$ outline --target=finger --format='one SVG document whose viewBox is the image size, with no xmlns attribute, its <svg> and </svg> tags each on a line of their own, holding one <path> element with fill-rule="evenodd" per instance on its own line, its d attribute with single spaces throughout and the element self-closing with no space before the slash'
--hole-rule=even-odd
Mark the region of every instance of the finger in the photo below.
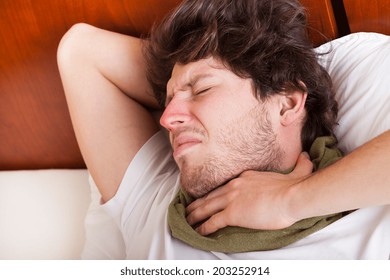
<svg viewBox="0 0 390 280">
<path fill-rule="evenodd" d="M 230 185 L 230 184 L 231 181 L 226 184 L 219 187 L 220 188 L 215 189 L 203 197 L 197 199 L 189 205 L 188 205 L 186 209 L 187 213 L 188 214 L 195 210 L 196 209 L 202 206 L 203 204 L 208 203 L 209 200 L 214 199 L 220 196 L 225 195 L 228 191 L 229 193 Z"/>
<path fill-rule="evenodd" d="M 204 236 L 206 236 L 217 231 L 218 230 L 228 226 L 226 223 L 225 211 L 221 211 L 213 216 L 201 225 L 195 229 L 198 233 Z"/>
<path fill-rule="evenodd" d="M 302 152 L 298 157 L 296 165 L 294 169 L 290 174 L 291 176 L 296 177 L 301 177 L 306 176 L 312 173 L 313 167 L 313 163 L 310 161 L 309 156 L 306 152 Z"/>
<path fill-rule="evenodd" d="M 206 200 L 208 201 L 207 202 L 202 204 L 196 208 L 192 209 L 192 211 L 188 214 L 186 218 L 188 223 L 191 225 L 193 225 L 200 222 L 210 218 L 213 215 L 221 211 L 226 208 L 228 204 L 228 200 L 223 197 L 225 196 L 220 196 L 213 199 Z"/>
</svg>

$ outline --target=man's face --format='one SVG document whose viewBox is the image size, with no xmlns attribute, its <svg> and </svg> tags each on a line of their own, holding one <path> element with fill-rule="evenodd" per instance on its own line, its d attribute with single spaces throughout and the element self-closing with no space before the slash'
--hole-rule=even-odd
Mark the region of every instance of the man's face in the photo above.
<svg viewBox="0 0 390 280">
<path fill-rule="evenodd" d="M 273 117 L 274 111 L 272 101 L 261 102 L 254 95 L 251 80 L 241 78 L 228 70 L 217 60 L 209 58 L 184 65 L 175 65 L 170 79 L 167 86 L 167 97 L 166 108 L 161 118 L 160 122 L 169 132 L 174 158 L 181 172 L 181 185 L 189 194 L 196 198 L 200 197 L 243 172 L 247 170 L 277 170 L 284 154 L 279 146 L 277 137 L 273 130 Z"/>
</svg>

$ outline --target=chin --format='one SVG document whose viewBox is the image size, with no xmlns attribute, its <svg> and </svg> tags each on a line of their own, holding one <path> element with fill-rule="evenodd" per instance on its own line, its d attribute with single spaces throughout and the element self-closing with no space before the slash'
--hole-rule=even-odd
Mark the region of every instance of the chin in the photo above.
<svg viewBox="0 0 390 280">
<path fill-rule="evenodd" d="M 204 196 L 210 192 L 225 184 L 229 181 L 239 175 L 235 173 L 233 174 L 221 174 L 217 172 L 210 172 L 210 165 L 209 168 L 204 167 L 196 169 L 192 169 L 191 172 L 182 172 L 180 180 L 182 188 L 193 198 L 199 198 Z"/>
<path fill-rule="evenodd" d="M 185 192 L 193 198 L 195 199 L 203 197 L 205 195 L 214 189 L 216 187 L 210 188 L 198 184 L 194 185 L 193 184 L 189 185 L 185 182 L 182 182 L 181 185 Z"/>
<path fill-rule="evenodd" d="M 196 177 L 188 176 L 182 174 L 181 177 L 181 185 L 185 192 L 191 196 L 191 197 L 196 199 L 202 197 L 213 190 L 217 188 L 220 184 L 218 184 L 214 181 L 210 180 L 210 178 L 205 179 L 205 178 Z"/>
</svg>

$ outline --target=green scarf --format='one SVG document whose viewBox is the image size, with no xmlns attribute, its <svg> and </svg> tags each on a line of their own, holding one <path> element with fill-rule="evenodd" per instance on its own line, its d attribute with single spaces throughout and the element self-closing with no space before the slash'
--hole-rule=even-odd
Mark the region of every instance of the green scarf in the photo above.
<svg viewBox="0 0 390 280">
<path fill-rule="evenodd" d="M 309 218 L 299 221 L 287 228 L 278 230 L 259 230 L 237 227 L 227 227 L 219 230 L 208 236 L 203 236 L 197 233 L 186 221 L 186 207 L 194 200 L 181 189 L 171 203 L 168 210 L 168 224 L 174 237 L 196 248 L 206 251 L 215 251 L 227 253 L 235 253 L 256 251 L 273 250 L 289 245 L 323 228 L 344 216 L 346 213 L 341 213 L 317 217 Z M 335 147 L 336 141 L 334 137 L 319 137 L 314 142 L 310 150 L 310 156 L 314 165 L 315 170 L 328 166 L 338 160 L 342 155 L 340 151 Z"/>
</svg>

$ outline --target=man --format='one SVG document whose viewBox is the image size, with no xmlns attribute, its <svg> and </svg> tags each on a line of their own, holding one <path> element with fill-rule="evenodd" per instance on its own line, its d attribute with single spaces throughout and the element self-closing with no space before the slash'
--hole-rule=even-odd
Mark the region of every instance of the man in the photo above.
<svg viewBox="0 0 390 280">
<path fill-rule="evenodd" d="M 331 83 L 326 71 L 320 67 L 306 36 L 303 8 L 294 2 L 266 2 L 248 1 L 240 3 L 233 3 L 222 1 L 213 1 L 209 3 L 194 1 L 183 5 L 183 9 L 178 9 L 174 18 L 163 22 L 160 28 L 153 32 L 147 54 L 149 70 L 149 79 L 162 105 L 166 107 L 160 123 L 170 132 L 175 158 L 181 171 L 181 182 L 184 189 L 195 197 L 199 197 L 246 170 L 284 170 L 293 167 L 302 148 L 308 151 L 316 136 L 331 135 L 337 112 L 336 102 L 331 92 Z M 175 139 L 183 132 L 193 136 L 193 142 L 201 142 L 200 146 L 192 146 L 199 157 L 195 163 L 176 152 L 182 141 Z M 206 108 L 204 120 L 194 112 L 194 120 L 190 119 L 194 105 Z M 236 108 L 242 103 L 237 101 L 247 95 L 241 92 L 250 92 L 247 108 Z M 209 94 L 213 97 L 215 92 L 227 93 L 214 101 L 218 104 L 208 104 Z M 201 127 L 212 121 L 216 121 L 216 127 Z M 219 128 L 221 135 L 208 135 L 208 129 L 210 134 Z M 305 108 L 307 92 L 309 99 Z M 187 130 L 200 130 L 192 133 Z M 203 182 L 210 179 L 215 181 Z M 275 120 L 276 115 L 281 117 Z"/>
<path fill-rule="evenodd" d="M 292 169 L 297 161 L 304 161 L 300 155 L 303 150 L 308 151 L 317 137 L 331 135 L 337 111 L 328 75 L 317 63 L 316 57 L 307 40 L 305 30 L 305 18 L 302 7 L 295 1 L 185 1 L 153 34 L 145 52 L 147 60 L 143 60 L 141 42 L 137 39 L 80 25 L 70 30 L 63 40 L 59 53 L 60 70 L 75 130 L 85 161 L 101 194 L 103 206 L 116 221 L 125 241 L 127 258 L 284 258 L 316 256 L 316 252 L 304 245 L 313 241 L 302 238 L 339 219 L 339 214 L 316 220 L 315 225 L 328 221 L 322 226 L 305 225 L 305 236 L 295 234 L 293 239 L 274 237 L 267 244 L 283 240 L 287 241 L 274 247 L 239 248 L 222 245 L 221 250 L 208 247 L 213 240 L 205 245 L 198 242 L 203 239 L 186 223 L 183 211 L 192 198 L 202 197 L 248 170 L 287 172 Z M 151 88 L 161 104 L 166 104 L 160 123 L 168 130 L 175 163 L 172 159 L 170 147 L 148 110 L 159 108 Z M 190 216 L 191 226 L 207 217 Z M 74 49 L 75 42 L 89 42 Z M 326 256 L 336 256 L 340 251 L 328 252 Z M 144 75 L 146 71 L 149 76 L 150 86 Z M 264 253 L 260 248 L 266 250 L 282 248 Z M 221 235 L 231 236 L 228 231 Z M 99 41 L 105 45 L 92 44 Z"/>
</svg>

